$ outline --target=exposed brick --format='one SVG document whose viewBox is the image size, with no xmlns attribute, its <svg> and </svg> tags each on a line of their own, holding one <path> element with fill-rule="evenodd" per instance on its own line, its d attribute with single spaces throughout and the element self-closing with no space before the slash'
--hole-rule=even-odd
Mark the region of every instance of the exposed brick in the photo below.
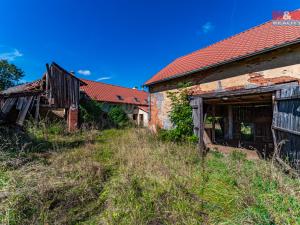
<svg viewBox="0 0 300 225">
<path fill-rule="evenodd" d="M 68 131 L 71 132 L 72 132 L 78 129 L 78 121 L 79 113 L 78 108 L 70 107 L 70 109 L 68 111 L 68 121 L 67 119 L 68 125 Z"/>
</svg>

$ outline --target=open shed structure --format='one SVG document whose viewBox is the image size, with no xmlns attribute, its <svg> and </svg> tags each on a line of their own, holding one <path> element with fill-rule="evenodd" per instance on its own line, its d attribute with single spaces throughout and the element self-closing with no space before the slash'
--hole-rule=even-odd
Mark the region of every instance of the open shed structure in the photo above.
<svg viewBox="0 0 300 225">
<path fill-rule="evenodd" d="M 280 27 L 271 21 L 267 22 L 187 55 L 180 57 L 172 62 L 148 80 L 145 85 L 149 87 L 150 97 L 150 114 L 149 127 L 154 131 L 159 127 L 165 129 L 171 129 L 173 125 L 170 121 L 169 114 L 171 107 L 171 102 L 167 92 L 178 91 L 178 83 L 186 83 L 190 84 L 189 90 L 193 112 L 195 132 L 199 137 L 199 144 L 203 150 L 205 144 L 211 143 L 221 146 L 243 147 L 249 149 L 255 149 L 265 158 L 279 152 L 280 160 L 287 161 L 300 170 L 300 122 L 299 118 L 300 108 L 299 92 L 300 70 L 300 26 L 289 25 Z M 292 19 L 300 19 L 300 10 L 296 10 L 290 13 Z"/>
<path fill-rule="evenodd" d="M 25 118 L 29 113 L 34 117 L 35 121 L 39 120 L 41 112 L 46 111 L 59 109 L 62 110 L 67 121 L 69 130 L 72 131 L 76 129 L 78 124 L 78 111 L 80 95 L 80 86 L 84 85 L 86 84 L 72 74 L 53 62 L 50 66 L 46 64 L 46 72 L 40 80 L 34 82 L 21 85 L 10 88 L 0 93 L 0 123 L 15 123 L 18 125 L 23 126 Z"/>
<path fill-rule="evenodd" d="M 193 109 L 194 132 L 199 138 L 200 149 L 205 150 L 205 131 L 210 138 L 211 143 L 224 143 L 231 146 L 258 149 L 262 157 L 272 157 L 275 150 L 278 161 L 282 159 L 290 162 L 291 165 L 299 169 L 300 155 L 299 147 L 300 141 L 300 87 L 296 81 L 290 83 L 240 90 L 197 95 L 191 97 L 191 105 Z M 212 127 L 206 128 L 205 118 L 209 117 L 222 119 L 212 121 Z M 250 130 L 248 134 L 243 137 L 242 128 L 246 124 Z M 216 123 L 221 129 L 222 135 L 216 136 Z"/>
</svg>

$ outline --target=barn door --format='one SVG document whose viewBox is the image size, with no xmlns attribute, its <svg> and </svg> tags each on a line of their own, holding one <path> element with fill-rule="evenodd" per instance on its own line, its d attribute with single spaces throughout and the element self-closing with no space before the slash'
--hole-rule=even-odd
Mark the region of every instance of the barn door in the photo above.
<svg viewBox="0 0 300 225">
<path fill-rule="evenodd" d="M 279 149 L 279 155 L 281 159 L 287 161 L 294 167 L 298 170 L 300 169 L 300 86 L 295 86 L 289 88 L 276 91 L 273 97 L 273 121 L 272 125 L 274 142 L 277 146 L 281 146 Z"/>
</svg>

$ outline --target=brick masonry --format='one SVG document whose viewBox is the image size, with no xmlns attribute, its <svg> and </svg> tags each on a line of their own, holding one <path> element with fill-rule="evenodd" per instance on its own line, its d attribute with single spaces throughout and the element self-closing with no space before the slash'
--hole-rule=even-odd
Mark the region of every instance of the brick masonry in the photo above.
<svg viewBox="0 0 300 225">
<path fill-rule="evenodd" d="M 72 132 L 78 129 L 78 127 L 79 113 L 78 108 L 71 107 L 68 111 L 68 131 L 71 132 Z"/>
</svg>

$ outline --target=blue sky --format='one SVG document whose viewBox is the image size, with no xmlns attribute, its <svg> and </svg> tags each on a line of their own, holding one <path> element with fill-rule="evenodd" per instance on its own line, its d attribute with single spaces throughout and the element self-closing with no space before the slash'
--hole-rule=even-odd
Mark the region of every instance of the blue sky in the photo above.
<svg viewBox="0 0 300 225">
<path fill-rule="evenodd" d="M 24 80 L 31 81 L 40 78 L 45 69 L 45 63 L 55 61 L 66 69 L 75 71 L 79 77 L 130 87 L 139 86 L 174 59 L 271 19 L 273 10 L 292 10 L 300 8 L 300 4 L 295 0 L 266 0 L 262 1 L 220 0 L 209 1 L 193 0 L 105 0 L 87 0 L 83 1 L 75 0 L 1 0 L 0 27 L 0 58 L 5 58 L 23 69 L 26 74 Z"/>
</svg>

